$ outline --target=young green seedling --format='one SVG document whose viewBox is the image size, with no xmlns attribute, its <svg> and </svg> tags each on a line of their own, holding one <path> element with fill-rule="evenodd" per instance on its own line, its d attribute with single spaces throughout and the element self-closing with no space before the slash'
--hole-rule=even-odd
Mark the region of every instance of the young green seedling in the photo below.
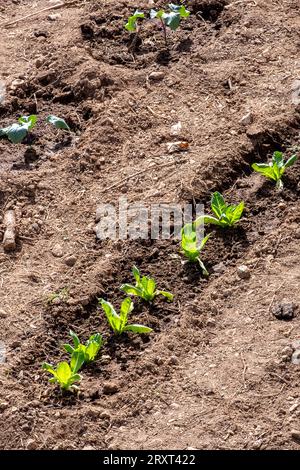
<svg viewBox="0 0 300 470">
<path fill-rule="evenodd" d="M 267 178 L 276 182 L 277 189 L 282 190 L 283 186 L 282 177 L 286 169 L 291 166 L 295 163 L 297 159 L 296 155 L 291 156 L 285 163 L 283 153 L 279 151 L 275 151 L 272 158 L 271 162 L 269 164 L 261 163 L 256 163 L 252 164 L 253 171 L 263 174 Z"/>
<path fill-rule="evenodd" d="M 138 10 L 136 10 L 134 14 L 128 18 L 128 20 L 124 27 L 125 27 L 126 30 L 130 32 L 138 32 L 140 21 L 141 20 L 145 18 L 145 14 L 142 12 Z"/>
<path fill-rule="evenodd" d="M 18 119 L 18 123 L 15 123 L 5 128 L 0 129 L 0 137 L 7 137 L 11 142 L 16 144 L 22 142 L 27 135 L 29 131 L 31 131 L 35 125 L 37 121 L 37 115 L 31 115 L 29 116 L 22 116 Z"/>
<path fill-rule="evenodd" d="M 80 374 L 75 373 L 67 362 L 59 362 L 56 368 L 50 364 L 46 363 L 42 363 L 42 368 L 54 376 L 48 381 L 51 383 L 58 384 L 62 390 L 67 391 L 72 391 L 78 388 L 75 384 L 76 382 L 80 382 L 81 378 Z"/>
<path fill-rule="evenodd" d="M 103 299 L 99 299 L 99 302 L 105 313 L 108 322 L 111 328 L 115 334 L 119 335 L 125 332 L 131 332 L 140 334 L 145 333 L 151 333 L 152 329 L 142 325 L 136 324 L 128 324 L 128 316 L 132 311 L 134 307 L 132 302 L 130 298 L 127 298 L 122 301 L 120 312 L 120 315 L 117 314 L 112 304 L 108 302 Z"/>
<path fill-rule="evenodd" d="M 217 225 L 223 227 L 231 227 L 235 225 L 240 219 L 243 213 L 244 209 L 244 203 L 243 201 L 236 205 L 227 205 L 222 195 L 218 192 L 214 192 L 212 196 L 211 203 L 211 209 L 215 216 L 216 217 L 207 215 L 199 217 L 195 222 L 196 228 L 202 220 L 206 224 L 212 224 Z"/>
<path fill-rule="evenodd" d="M 176 31 L 178 28 L 182 19 L 189 17 L 190 13 L 185 7 L 184 5 L 177 5 L 172 3 L 168 5 L 170 11 L 166 12 L 165 10 L 161 9 L 157 11 L 153 9 L 150 12 L 150 18 L 159 20 L 162 27 L 165 43 L 167 46 L 167 27 L 169 27 L 172 31 Z"/>
<path fill-rule="evenodd" d="M 209 274 L 205 266 L 200 257 L 201 252 L 206 244 L 211 235 L 211 234 L 206 235 L 199 243 L 196 227 L 194 223 L 189 223 L 184 226 L 181 232 L 182 239 L 181 241 L 181 245 L 183 252 L 190 262 L 198 262 L 205 276 L 208 276 Z"/>
<path fill-rule="evenodd" d="M 156 282 L 152 278 L 145 276 L 141 277 L 140 272 L 136 266 L 133 266 L 132 272 L 136 282 L 135 286 L 128 284 L 123 284 L 120 289 L 127 294 L 137 296 L 145 300 L 146 301 L 151 302 L 159 295 L 166 297 L 169 301 L 173 301 L 174 296 L 170 293 L 165 291 L 157 290 L 156 287 Z"/>
<path fill-rule="evenodd" d="M 88 364 L 94 361 L 100 350 L 103 344 L 102 336 L 98 333 L 91 336 L 85 345 L 81 343 L 78 337 L 71 329 L 69 333 L 73 341 L 73 347 L 69 344 L 64 344 L 64 348 L 71 356 L 71 368 L 74 373 L 78 372 L 84 363 Z"/>
<path fill-rule="evenodd" d="M 53 115 L 51 115 L 47 117 L 46 121 L 51 124 L 57 129 L 65 130 L 70 132 L 70 128 L 64 119 L 58 117 Z"/>
</svg>

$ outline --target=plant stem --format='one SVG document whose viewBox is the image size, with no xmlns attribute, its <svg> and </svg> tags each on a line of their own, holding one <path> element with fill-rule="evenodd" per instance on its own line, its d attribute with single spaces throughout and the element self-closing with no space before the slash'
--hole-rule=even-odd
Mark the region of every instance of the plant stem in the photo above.
<svg viewBox="0 0 300 470">
<path fill-rule="evenodd" d="M 165 23 L 163 19 L 163 18 L 160 19 L 162 26 L 163 32 L 165 44 L 166 46 L 168 45 L 167 42 L 167 32 Z"/>
</svg>

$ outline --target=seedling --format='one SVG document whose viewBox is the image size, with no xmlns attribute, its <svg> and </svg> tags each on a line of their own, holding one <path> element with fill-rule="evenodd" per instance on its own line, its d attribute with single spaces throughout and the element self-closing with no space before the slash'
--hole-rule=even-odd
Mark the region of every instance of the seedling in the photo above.
<svg viewBox="0 0 300 470">
<path fill-rule="evenodd" d="M 205 276 L 208 276 L 209 274 L 205 266 L 200 257 L 201 252 L 206 244 L 211 235 L 210 233 L 206 236 L 199 242 L 196 228 L 195 223 L 189 223 L 184 226 L 181 233 L 182 238 L 181 245 L 183 252 L 190 262 L 194 263 L 198 262 Z"/>
<path fill-rule="evenodd" d="M 51 124 L 57 129 L 65 130 L 70 132 L 70 128 L 64 119 L 58 117 L 53 115 L 51 115 L 47 117 L 46 121 Z"/>
<path fill-rule="evenodd" d="M 276 182 L 276 186 L 278 190 L 282 190 L 283 186 L 282 177 L 286 169 L 291 166 L 295 163 L 297 159 L 297 155 L 292 155 L 285 163 L 283 153 L 279 151 L 275 151 L 272 158 L 271 162 L 269 164 L 261 163 L 256 163 L 252 164 L 253 171 L 263 174 L 267 178 Z"/>
<path fill-rule="evenodd" d="M 167 27 L 169 27 L 172 31 L 176 31 L 178 28 L 182 19 L 189 17 L 190 13 L 185 7 L 184 5 L 177 5 L 172 3 L 168 5 L 170 11 L 166 11 L 162 9 L 157 11 L 153 9 L 150 12 L 150 18 L 159 20 L 161 24 L 165 42 L 167 46 Z"/>
<path fill-rule="evenodd" d="M 120 315 L 117 314 L 112 304 L 108 302 L 103 299 L 99 299 L 99 302 L 105 313 L 108 322 L 111 328 L 115 334 L 119 335 L 125 332 L 131 332 L 139 334 L 145 333 L 149 333 L 153 330 L 150 328 L 142 325 L 136 324 L 128 324 L 128 316 L 132 311 L 134 307 L 133 303 L 129 297 L 124 299 L 121 305 Z"/>
<path fill-rule="evenodd" d="M 55 303 L 60 301 L 65 302 L 68 300 L 69 296 L 69 289 L 68 287 L 64 287 L 64 288 L 58 291 L 59 292 L 54 292 L 48 295 L 46 299 L 46 302 L 49 304 L 55 304 Z"/>
<path fill-rule="evenodd" d="M 35 125 L 37 121 L 37 115 L 31 115 L 29 116 L 22 116 L 18 119 L 18 123 L 15 123 L 5 128 L 0 129 L 0 137 L 7 137 L 11 142 L 16 144 L 22 142 L 27 135 L 29 131 L 31 131 Z"/>
<path fill-rule="evenodd" d="M 130 32 L 133 32 L 137 31 L 138 33 L 140 21 L 141 20 L 145 18 L 145 14 L 144 13 L 139 11 L 140 10 L 136 10 L 134 14 L 128 18 L 128 20 L 126 24 L 125 25 L 125 29 Z"/>
<path fill-rule="evenodd" d="M 85 345 L 80 343 L 78 336 L 70 329 L 70 335 L 73 341 L 73 347 L 69 344 L 64 344 L 64 348 L 71 356 L 71 368 L 73 372 L 77 373 L 84 363 L 88 364 L 94 361 L 99 352 L 103 344 L 102 336 L 98 333 L 91 336 Z"/>
<path fill-rule="evenodd" d="M 199 217 L 196 221 L 196 227 L 200 222 L 204 221 L 204 224 L 212 224 L 217 225 L 223 227 L 231 227 L 235 225 L 240 219 L 243 213 L 244 209 L 244 203 L 243 201 L 236 205 L 230 205 L 226 204 L 223 196 L 218 192 L 214 192 L 212 196 L 211 203 L 211 208 L 216 217 L 207 215 Z"/>
<path fill-rule="evenodd" d="M 54 376 L 48 381 L 54 384 L 58 384 L 62 390 L 67 391 L 73 391 L 79 388 L 75 385 L 76 382 L 80 382 L 81 378 L 80 374 L 75 373 L 67 362 L 60 362 L 55 369 L 51 364 L 45 363 L 42 364 L 42 368 Z"/>
<path fill-rule="evenodd" d="M 162 295 L 170 301 L 173 301 L 174 296 L 170 293 L 165 291 L 157 290 L 156 287 L 156 282 L 152 278 L 145 276 L 141 277 L 140 272 L 136 266 L 133 266 L 132 272 L 136 282 L 135 286 L 128 284 L 123 284 L 120 289 L 126 293 L 126 294 L 131 295 L 137 296 L 145 300 L 145 301 L 152 302 L 158 295 Z"/>
</svg>

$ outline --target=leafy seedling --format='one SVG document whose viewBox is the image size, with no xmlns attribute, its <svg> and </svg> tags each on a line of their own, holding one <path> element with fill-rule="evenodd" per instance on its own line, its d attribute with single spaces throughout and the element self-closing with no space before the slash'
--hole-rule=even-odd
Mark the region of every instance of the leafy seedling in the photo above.
<svg viewBox="0 0 300 470">
<path fill-rule="evenodd" d="M 136 282 L 135 286 L 128 284 L 123 284 L 120 289 L 127 294 L 137 296 L 145 300 L 145 301 L 152 302 L 158 295 L 162 295 L 170 301 L 173 301 L 174 296 L 170 293 L 165 291 L 157 290 L 156 287 L 156 282 L 152 278 L 145 276 L 141 277 L 140 272 L 136 266 L 133 266 L 132 272 Z"/>
<path fill-rule="evenodd" d="M 99 302 L 105 313 L 108 322 L 111 328 L 115 334 L 119 335 L 125 332 L 131 332 L 139 334 L 145 333 L 149 333 L 153 330 L 150 328 L 142 325 L 136 324 L 128 324 L 128 316 L 132 311 L 134 307 L 132 300 L 129 298 L 127 298 L 122 301 L 120 312 L 120 315 L 117 314 L 112 304 L 108 302 L 103 299 L 99 299 Z"/>
<path fill-rule="evenodd" d="M 209 274 L 205 266 L 200 257 L 201 252 L 206 244 L 211 235 L 211 234 L 206 235 L 199 243 L 196 227 L 194 223 L 189 223 L 184 226 L 181 232 L 182 239 L 181 240 L 181 245 L 183 252 L 189 261 L 193 263 L 198 262 L 205 276 L 208 276 Z"/>
<path fill-rule="evenodd" d="M 277 189 L 282 190 L 283 186 L 282 177 L 285 172 L 286 168 L 291 166 L 298 160 L 296 155 L 291 156 L 285 163 L 283 153 L 279 151 L 275 151 L 273 155 L 272 159 L 269 164 L 261 163 L 256 163 L 252 164 L 253 171 L 263 174 L 267 178 L 276 182 Z"/>
<path fill-rule="evenodd" d="M 81 376 L 73 371 L 70 365 L 66 362 L 60 362 L 55 369 L 51 364 L 45 363 L 42 364 L 42 368 L 54 376 L 48 381 L 54 384 L 58 384 L 62 390 L 67 391 L 73 391 L 79 388 L 74 384 L 81 381 Z"/>
<path fill-rule="evenodd" d="M 190 13 L 185 7 L 184 5 L 177 5 L 172 3 L 168 5 L 170 11 L 166 11 L 162 9 L 157 11 L 153 9 L 150 12 L 150 18 L 159 20 L 162 27 L 165 43 L 167 46 L 167 27 L 169 27 L 172 31 L 176 31 L 178 28 L 182 19 L 189 17 Z"/>
<path fill-rule="evenodd" d="M 73 347 L 69 344 L 64 344 L 64 348 L 71 356 L 71 367 L 72 371 L 76 373 L 84 364 L 88 364 L 94 361 L 100 350 L 103 344 L 102 336 L 98 333 L 91 336 L 88 340 L 85 345 L 80 343 L 78 336 L 70 329 L 70 335 L 73 341 Z"/>
<path fill-rule="evenodd" d="M 48 295 L 46 299 L 47 304 L 54 304 L 58 301 L 59 303 L 60 301 L 65 302 L 68 300 L 69 296 L 69 289 L 68 287 L 64 287 L 64 288 L 58 291 L 59 292 L 54 292 Z"/>
<path fill-rule="evenodd" d="M 46 121 L 51 124 L 57 129 L 65 130 L 70 132 L 71 130 L 70 128 L 64 119 L 58 117 L 53 115 L 51 115 L 47 117 Z"/>
<path fill-rule="evenodd" d="M 211 209 L 215 216 L 211 216 L 207 215 L 199 217 L 195 222 L 196 228 L 202 221 L 206 224 L 212 224 L 217 225 L 223 227 L 232 227 L 240 220 L 244 210 L 244 203 L 243 201 L 236 205 L 230 205 L 226 204 L 223 196 L 218 192 L 214 192 L 212 196 L 211 203 Z"/>
<path fill-rule="evenodd" d="M 11 142 L 16 144 L 22 142 L 27 135 L 29 131 L 33 129 L 37 121 L 37 115 L 31 115 L 29 116 L 22 116 L 18 119 L 18 123 L 15 123 L 5 128 L 0 129 L 0 137 L 7 137 Z"/>
<path fill-rule="evenodd" d="M 142 12 L 138 10 L 136 10 L 134 14 L 128 18 L 127 22 L 125 25 L 125 29 L 130 32 L 138 32 L 140 20 L 144 19 L 145 18 L 145 14 Z"/>
</svg>

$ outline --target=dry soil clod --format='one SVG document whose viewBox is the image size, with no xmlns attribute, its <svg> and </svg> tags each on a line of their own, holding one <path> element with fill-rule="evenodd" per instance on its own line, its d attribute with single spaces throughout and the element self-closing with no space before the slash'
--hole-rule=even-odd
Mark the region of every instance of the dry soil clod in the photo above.
<svg viewBox="0 0 300 470">
<path fill-rule="evenodd" d="M 9 210 L 5 212 L 4 219 L 4 225 L 6 228 L 3 239 L 3 247 L 5 251 L 11 251 L 16 249 L 16 222 L 15 211 L 13 210 Z"/>
</svg>

